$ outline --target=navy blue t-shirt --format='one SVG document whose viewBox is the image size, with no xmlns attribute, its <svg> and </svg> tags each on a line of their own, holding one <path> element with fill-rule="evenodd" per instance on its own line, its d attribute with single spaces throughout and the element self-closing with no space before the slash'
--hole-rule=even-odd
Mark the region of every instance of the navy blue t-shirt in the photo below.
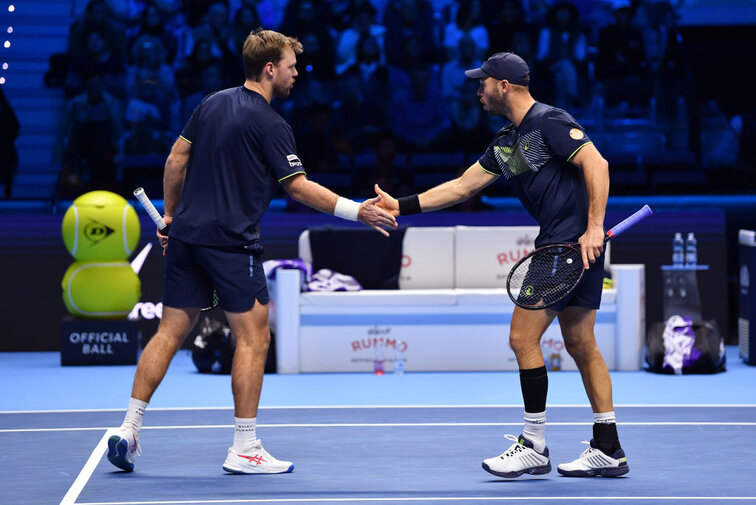
<svg viewBox="0 0 756 505">
<path fill-rule="evenodd" d="M 535 241 L 536 248 L 550 243 L 565 242 L 575 242 L 587 230 L 588 198 L 582 171 L 569 161 L 580 149 L 591 142 L 584 130 L 570 114 L 558 108 L 536 102 L 527 113 L 518 127 L 511 124 L 499 131 L 479 161 L 484 170 L 494 175 L 504 175 L 511 189 L 540 226 L 540 232 Z"/>
<path fill-rule="evenodd" d="M 191 144 L 184 189 L 170 228 L 170 236 L 188 243 L 213 246 L 228 246 L 245 245 L 260 239 L 259 223 L 271 200 L 278 182 L 304 171 L 296 152 L 295 140 L 291 128 L 260 94 L 241 86 L 209 94 L 194 111 L 180 136 Z"/>
</svg>

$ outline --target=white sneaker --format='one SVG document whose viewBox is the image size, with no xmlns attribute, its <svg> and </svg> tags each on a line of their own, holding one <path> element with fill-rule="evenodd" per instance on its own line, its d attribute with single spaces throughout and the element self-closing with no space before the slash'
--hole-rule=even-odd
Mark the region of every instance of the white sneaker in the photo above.
<svg viewBox="0 0 756 505">
<path fill-rule="evenodd" d="M 597 476 L 614 477 L 623 475 L 629 472 L 629 468 L 625 454 L 622 449 L 617 450 L 612 456 L 609 456 L 598 449 L 593 439 L 589 442 L 584 440 L 583 443 L 591 445 L 577 459 L 569 463 L 558 464 L 558 472 L 562 475 L 572 477 L 592 477 Z"/>
<path fill-rule="evenodd" d="M 538 452 L 534 449 L 533 443 L 522 435 L 518 438 L 513 435 L 508 434 L 504 437 L 515 442 L 515 443 L 499 456 L 484 460 L 482 464 L 483 469 L 497 476 L 507 478 L 515 478 L 525 473 L 536 475 L 546 474 L 551 471 L 551 467 L 548 448 L 544 448 L 543 454 Z"/>
<path fill-rule="evenodd" d="M 260 440 L 256 440 L 254 448 L 246 454 L 238 454 L 232 447 L 228 449 L 227 457 L 222 467 L 226 472 L 238 474 L 272 474 L 293 472 L 294 467 L 293 463 L 288 461 L 280 461 L 271 456 L 262 446 Z"/>
<path fill-rule="evenodd" d="M 127 472 L 132 472 L 134 469 L 134 463 L 137 455 L 141 455 L 141 448 L 139 442 L 139 434 L 129 429 L 121 428 L 118 434 L 112 435 L 108 441 L 108 452 L 107 457 L 110 463 L 119 468 Z"/>
</svg>

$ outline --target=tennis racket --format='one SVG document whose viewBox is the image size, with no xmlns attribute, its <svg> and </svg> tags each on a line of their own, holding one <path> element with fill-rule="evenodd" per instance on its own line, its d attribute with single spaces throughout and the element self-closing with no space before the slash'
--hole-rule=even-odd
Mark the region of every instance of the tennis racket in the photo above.
<svg viewBox="0 0 756 505">
<path fill-rule="evenodd" d="M 146 194 L 143 188 L 139 187 L 133 191 L 134 195 L 144 208 L 157 227 L 161 234 L 167 236 L 169 227 L 164 221 L 162 217 Z M 215 308 L 219 302 L 217 292 L 213 289 L 211 304 L 201 308 L 202 311 L 206 311 Z"/>
<path fill-rule="evenodd" d="M 539 310 L 553 306 L 568 297 L 575 289 L 583 277 L 584 270 L 580 244 L 576 243 L 557 243 L 541 247 L 525 256 L 514 265 L 507 278 L 507 291 L 510 298 L 517 306 L 530 310 Z M 649 206 L 645 206 L 607 231 L 604 238 L 604 244 L 627 229 L 653 213 Z"/>
</svg>

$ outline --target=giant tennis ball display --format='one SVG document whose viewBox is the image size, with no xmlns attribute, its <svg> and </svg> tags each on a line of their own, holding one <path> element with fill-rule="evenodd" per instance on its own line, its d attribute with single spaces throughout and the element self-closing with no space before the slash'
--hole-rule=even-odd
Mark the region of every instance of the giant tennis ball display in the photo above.
<svg viewBox="0 0 756 505">
<path fill-rule="evenodd" d="M 76 317 L 104 319 L 121 319 L 126 318 L 141 296 L 141 284 L 138 276 L 127 261 L 75 261 L 66 271 L 62 281 L 63 300 L 69 312 Z"/>
<path fill-rule="evenodd" d="M 140 224 L 135 210 L 124 198 L 117 194 L 107 191 L 93 191 L 84 194 L 75 199 L 65 214 L 62 223 L 62 233 L 65 246 L 76 260 L 124 260 L 128 258 L 138 243 L 140 232 Z"/>
</svg>

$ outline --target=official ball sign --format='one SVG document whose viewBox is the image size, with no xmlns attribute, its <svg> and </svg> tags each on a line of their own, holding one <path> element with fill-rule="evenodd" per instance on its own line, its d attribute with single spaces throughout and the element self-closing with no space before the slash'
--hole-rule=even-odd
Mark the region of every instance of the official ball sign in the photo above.
<svg viewBox="0 0 756 505">
<path fill-rule="evenodd" d="M 60 338 L 61 358 L 61 365 L 101 365 L 136 364 L 140 335 L 137 321 L 117 320 L 118 321 L 68 319 L 62 321 Z"/>
</svg>

